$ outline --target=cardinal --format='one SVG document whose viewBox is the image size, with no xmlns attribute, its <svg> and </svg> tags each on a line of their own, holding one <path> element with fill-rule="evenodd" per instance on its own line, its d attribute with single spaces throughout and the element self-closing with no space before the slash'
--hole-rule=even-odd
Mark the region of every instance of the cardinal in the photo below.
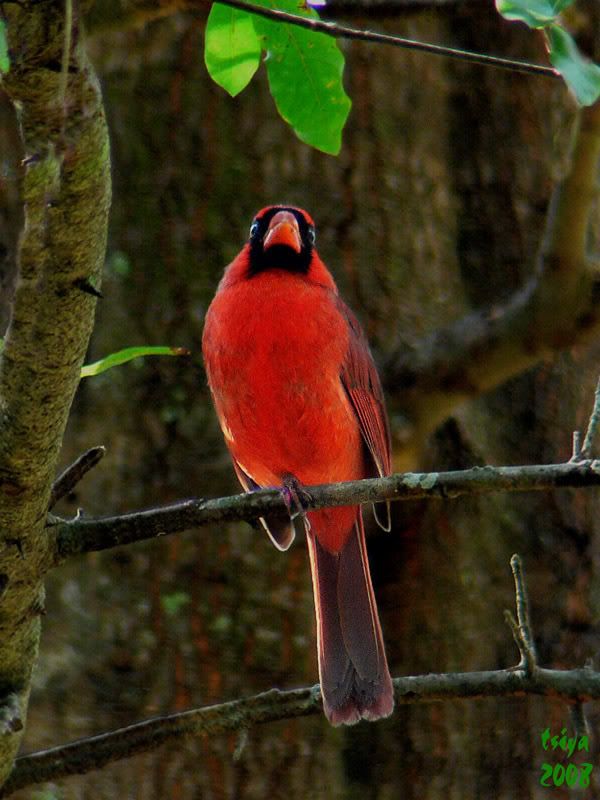
<svg viewBox="0 0 600 800">
<path fill-rule="evenodd" d="M 319 676 L 325 715 L 333 725 L 352 724 L 362 719 L 375 720 L 390 715 L 395 702 L 369 569 L 361 507 L 357 505 L 309 511 L 304 510 L 310 486 L 391 474 L 390 433 L 380 380 L 364 334 L 354 314 L 340 298 L 334 279 L 315 250 L 315 223 L 305 210 L 280 204 L 260 210 L 251 224 L 248 241 L 226 270 L 206 315 L 203 337 L 203 355 L 216 412 L 239 481 L 246 492 L 268 487 L 280 487 L 292 513 L 260 519 L 276 548 L 287 550 L 295 537 L 294 518 L 303 520 L 309 551 L 316 614 Z M 386 514 L 375 513 L 377 521 L 389 531 L 389 508 Z"/>
</svg>

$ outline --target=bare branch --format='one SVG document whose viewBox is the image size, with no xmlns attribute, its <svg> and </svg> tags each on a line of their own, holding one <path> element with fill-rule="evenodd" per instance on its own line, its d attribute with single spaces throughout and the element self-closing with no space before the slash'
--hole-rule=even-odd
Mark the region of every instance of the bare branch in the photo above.
<svg viewBox="0 0 600 800">
<path fill-rule="evenodd" d="M 155 749 L 166 742 L 171 742 L 187 736 L 209 736 L 230 731 L 239 731 L 249 726 L 286 718 L 292 718 L 315 713 L 321 709 L 319 686 L 288 691 L 272 690 L 244 699 L 152 719 L 110 732 L 18 758 L 13 772 L 1 793 L 0 797 L 6 797 L 16 790 L 38 782 L 52 780 L 72 774 L 82 774 L 115 761 Z"/>
<path fill-rule="evenodd" d="M 155 749 L 162 744 L 191 736 L 207 737 L 232 731 L 240 731 L 257 724 L 315 714 L 321 710 L 319 685 L 313 687 L 286 691 L 272 690 L 244 699 L 152 719 L 117 730 L 18 758 L 13 772 L 0 794 L 4 798 L 19 789 L 43 781 L 56 780 L 69 775 L 86 773 L 116 761 Z M 530 694 L 563 698 L 567 701 L 578 702 L 600 698 L 600 673 L 585 668 L 567 671 L 538 668 L 532 675 L 519 668 L 515 670 L 507 670 L 413 676 L 393 679 L 397 705 L 434 702 L 448 700 L 519 696 Z"/>
<path fill-rule="evenodd" d="M 581 439 L 581 432 L 578 430 L 574 430 L 572 436 L 572 455 L 570 461 L 573 462 L 577 462 L 582 460 Z"/>
<path fill-rule="evenodd" d="M 593 411 L 590 417 L 581 453 L 581 457 L 585 459 L 591 457 L 592 450 L 598 426 L 600 422 L 600 379 L 599 379 L 596 387 Z"/>
<path fill-rule="evenodd" d="M 521 655 L 519 667 L 524 669 L 529 676 L 537 669 L 537 658 L 530 620 L 528 600 L 522 564 L 520 557 L 516 554 L 511 557 L 510 563 L 513 574 L 515 585 L 517 621 L 509 611 L 504 612 Z"/>
<path fill-rule="evenodd" d="M 387 500 L 444 499 L 502 491 L 508 492 L 537 491 L 565 487 L 600 486 L 600 471 L 598 461 L 587 461 L 550 465 L 507 467 L 476 467 L 468 470 L 436 473 L 400 473 L 389 477 L 310 487 L 310 498 L 305 506 L 310 509 Z M 54 565 L 60 564 L 68 557 L 88 552 L 106 549 L 210 524 L 244 520 L 251 522 L 266 514 L 286 514 L 286 506 L 280 492 L 276 490 L 263 491 L 212 500 L 192 499 L 117 516 L 98 518 L 79 517 L 70 521 L 54 519 L 48 527 L 48 536 L 54 538 Z"/>
<path fill-rule="evenodd" d="M 53 484 L 49 504 L 49 511 L 53 508 L 57 502 L 72 491 L 72 490 L 92 468 L 98 464 L 105 454 L 106 450 L 105 446 L 97 446 L 86 451 L 73 463 L 63 471 Z"/>
</svg>

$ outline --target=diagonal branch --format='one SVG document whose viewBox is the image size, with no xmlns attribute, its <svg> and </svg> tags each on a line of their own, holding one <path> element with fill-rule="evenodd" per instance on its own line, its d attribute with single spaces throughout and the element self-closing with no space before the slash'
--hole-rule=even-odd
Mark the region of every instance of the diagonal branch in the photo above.
<svg viewBox="0 0 600 800">
<path fill-rule="evenodd" d="M 420 450 L 427 436 L 461 404 L 492 389 L 564 349 L 586 343 L 598 335 L 600 328 L 600 269 L 587 253 L 589 229 L 596 207 L 598 165 L 600 161 L 600 107 L 599 103 L 582 111 L 575 130 L 570 165 L 564 179 L 557 185 L 548 212 L 546 229 L 535 272 L 531 279 L 503 305 L 474 311 L 437 331 L 410 350 L 405 346 L 389 358 L 382 371 L 385 385 L 395 411 L 407 421 L 403 430 L 397 431 L 396 454 L 404 469 L 418 462 Z"/>
<path fill-rule="evenodd" d="M 89 449 L 80 456 L 70 466 L 69 465 L 53 483 L 49 504 L 49 510 L 51 510 L 57 502 L 71 492 L 73 489 L 92 468 L 98 464 L 105 454 L 106 450 L 102 445 Z"/>
<path fill-rule="evenodd" d="M 395 474 L 389 477 L 310 487 L 310 497 L 305 504 L 307 509 L 391 500 L 452 499 L 462 496 L 495 492 L 538 491 L 564 487 L 600 486 L 600 469 L 597 460 L 551 465 L 508 467 L 477 467 L 463 471 Z M 163 506 L 117 516 L 98 518 L 78 517 L 70 521 L 54 519 L 47 529 L 54 555 L 54 566 L 71 556 L 106 549 L 210 524 L 242 520 L 252 522 L 267 514 L 286 514 L 286 506 L 279 490 L 264 490 L 252 493 L 210 500 L 191 499 Z"/>
</svg>

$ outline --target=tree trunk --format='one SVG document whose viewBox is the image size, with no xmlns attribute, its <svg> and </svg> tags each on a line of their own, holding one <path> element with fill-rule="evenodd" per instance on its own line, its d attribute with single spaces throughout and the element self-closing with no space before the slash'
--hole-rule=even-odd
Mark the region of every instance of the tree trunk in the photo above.
<svg viewBox="0 0 600 800">
<path fill-rule="evenodd" d="M 44 529 L 49 495 L 72 399 L 79 381 L 79 372 L 93 324 L 95 300 L 79 288 L 83 284 L 99 284 L 105 249 L 110 188 L 107 133 L 97 81 L 77 34 L 73 37 L 67 84 L 61 88 L 60 65 L 64 39 L 63 3 L 30 10 L 15 6 L 6 10 L 12 64 L 10 72 L 3 79 L 3 128 L 9 134 L 3 142 L 5 171 L 9 178 L 3 200 L 5 254 L 2 285 L 12 300 L 12 313 L 0 360 L 0 529 L 3 545 L 0 564 L 0 694 L 2 703 L 0 729 L 0 786 L 10 771 L 23 734 L 32 673 L 37 654 L 44 599 L 43 577 L 51 562 Z M 7 99 L 18 109 L 23 143 L 17 142 L 17 124 Z M 19 196 L 25 208 L 23 232 L 18 231 L 23 217 Z"/>
</svg>

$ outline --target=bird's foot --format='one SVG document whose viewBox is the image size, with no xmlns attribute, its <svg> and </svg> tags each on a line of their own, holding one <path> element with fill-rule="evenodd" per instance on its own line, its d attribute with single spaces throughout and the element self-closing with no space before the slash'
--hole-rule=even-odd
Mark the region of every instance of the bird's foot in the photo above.
<svg viewBox="0 0 600 800">
<path fill-rule="evenodd" d="M 299 516 L 303 517 L 307 530 L 311 528 L 305 515 L 313 499 L 311 494 L 297 478 L 293 474 L 289 473 L 283 476 L 283 482 L 281 490 L 282 495 L 292 520 Z"/>
</svg>

